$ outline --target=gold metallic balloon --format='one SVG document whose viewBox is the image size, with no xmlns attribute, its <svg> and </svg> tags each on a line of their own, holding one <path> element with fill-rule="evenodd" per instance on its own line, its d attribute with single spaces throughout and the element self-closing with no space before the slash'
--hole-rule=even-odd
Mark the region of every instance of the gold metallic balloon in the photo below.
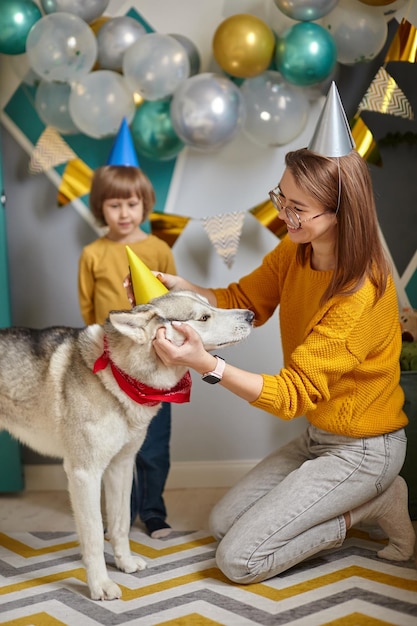
<svg viewBox="0 0 417 626">
<path fill-rule="evenodd" d="M 275 38 L 273 32 L 266 23 L 257 17 L 249 14 L 236 14 L 223 21 L 216 30 L 213 39 L 213 54 L 219 66 L 229 75 L 240 78 L 248 78 L 256 76 L 266 70 L 271 62 L 275 46 Z"/>
</svg>

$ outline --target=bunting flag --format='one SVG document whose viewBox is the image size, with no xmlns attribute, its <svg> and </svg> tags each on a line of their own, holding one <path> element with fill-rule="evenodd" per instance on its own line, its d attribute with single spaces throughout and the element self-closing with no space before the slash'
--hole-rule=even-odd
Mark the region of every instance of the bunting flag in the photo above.
<svg viewBox="0 0 417 626">
<path fill-rule="evenodd" d="M 202 219 L 203 226 L 210 240 L 218 254 L 222 257 L 226 264 L 229 268 L 233 265 L 238 248 L 246 211 L 234 212 L 207 217 Z"/>
<path fill-rule="evenodd" d="M 56 166 L 77 158 L 77 155 L 63 139 L 56 129 L 47 126 L 40 136 L 31 155 L 29 166 L 29 172 L 32 174 L 40 174 Z"/>
<path fill-rule="evenodd" d="M 86 163 L 80 159 L 76 158 L 68 162 L 62 177 L 61 183 L 59 187 L 57 199 L 58 205 L 62 206 L 69 203 L 73 200 L 81 197 L 85 195 L 90 191 L 93 172 L 91 168 Z"/>
<path fill-rule="evenodd" d="M 384 62 L 385 66 L 389 61 L 395 61 L 415 63 L 417 59 L 417 28 L 405 19 L 403 19 L 400 24 L 399 28 L 397 30 L 385 57 Z"/>
<path fill-rule="evenodd" d="M 414 120 L 414 114 L 410 103 L 404 93 L 398 86 L 396 82 L 388 73 L 384 67 L 381 67 L 374 78 L 358 107 L 360 112 L 361 110 L 375 111 L 396 116 L 405 118 L 410 120 Z"/>
<path fill-rule="evenodd" d="M 162 239 L 171 247 L 175 244 L 177 238 L 181 235 L 191 218 L 177 215 L 153 212 L 149 218 L 150 220 L 152 233 Z"/>
</svg>

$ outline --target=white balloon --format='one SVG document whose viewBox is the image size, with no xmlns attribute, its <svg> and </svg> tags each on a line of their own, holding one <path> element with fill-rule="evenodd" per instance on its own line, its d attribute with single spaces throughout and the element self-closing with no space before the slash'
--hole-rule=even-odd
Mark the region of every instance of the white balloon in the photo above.
<svg viewBox="0 0 417 626">
<path fill-rule="evenodd" d="M 183 45 L 172 36 L 155 33 L 148 33 L 140 38 L 131 46 L 127 50 L 123 58 L 123 73 L 132 91 L 136 91 L 146 100 L 157 100 L 170 96 L 190 74 L 190 64 L 187 52 Z"/>
<path fill-rule="evenodd" d="M 116 134 L 124 117 L 131 123 L 135 113 L 135 104 L 133 96 L 123 76 L 110 70 L 99 70 L 89 74 L 72 86 L 69 102 L 69 110 L 73 121 L 80 131 L 89 136 L 96 138 L 101 138 Z"/>
<path fill-rule="evenodd" d="M 68 13 L 53 13 L 43 17 L 35 23 L 29 32 L 26 42 L 26 50 L 30 64 L 34 71 L 46 81 L 70 82 L 88 73 L 94 65 L 97 55 L 97 43 L 93 32 L 86 22 L 79 17 Z"/>
<path fill-rule="evenodd" d="M 243 96 L 246 108 L 246 118 L 243 128 L 248 137 L 256 143 L 268 147 L 275 147 L 287 144 L 298 136 L 304 128 L 308 119 L 309 105 L 308 99 L 301 88 L 291 85 L 285 81 L 280 73 L 272 70 L 260 74 L 256 77 L 245 80 L 240 89 Z"/>
<path fill-rule="evenodd" d="M 368 62 L 375 58 L 382 49 L 386 41 L 388 33 L 387 21 L 382 13 L 375 10 L 374 6 L 369 6 L 355 0 L 339 0 L 339 4 L 327 15 L 322 20 L 322 25 L 329 30 L 333 37 L 337 48 L 337 61 L 342 64 L 351 65 L 362 62 Z"/>
<path fill-rule="evenodd" d="M 39 116 L 47 126 L 52 126 L 62 134 L 77 134 L 79 130 L 72 120 L 69 110 L 69 99 L 71 91 L 71 86 L 67 83 L 59 83 L 55 82 L 41 81 L 36 91 L 35 98 L 35 107 Z"/>
</svg>

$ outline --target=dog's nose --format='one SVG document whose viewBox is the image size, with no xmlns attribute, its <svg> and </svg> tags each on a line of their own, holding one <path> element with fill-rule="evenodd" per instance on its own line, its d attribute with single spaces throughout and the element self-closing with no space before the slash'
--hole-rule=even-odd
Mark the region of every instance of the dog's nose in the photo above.
<svg viewBox="0 0 417 626">
<path fill-rule="evenodd" d="M 255 316 L 253 312 L 249 310 L 247 310 L 245 315 L 245 319 L 248 323 L 252 323 L 254 319 Z"/>
</svg>

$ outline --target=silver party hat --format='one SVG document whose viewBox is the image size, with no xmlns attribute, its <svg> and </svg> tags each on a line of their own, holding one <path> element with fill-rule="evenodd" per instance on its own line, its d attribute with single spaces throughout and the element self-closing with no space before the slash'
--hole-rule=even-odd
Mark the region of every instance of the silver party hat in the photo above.
<svg viewBox="0 0 417 626">
<path fill-rule="evenodd" d="M 345 112 L 335 83 L 333 80 L 328 93 L 322 111 L 319 118 L 312 138 L 308 147 L 310 150 L 327 157 L 339 157 L 347 155 L 356 147 Z"/>
</svg>

